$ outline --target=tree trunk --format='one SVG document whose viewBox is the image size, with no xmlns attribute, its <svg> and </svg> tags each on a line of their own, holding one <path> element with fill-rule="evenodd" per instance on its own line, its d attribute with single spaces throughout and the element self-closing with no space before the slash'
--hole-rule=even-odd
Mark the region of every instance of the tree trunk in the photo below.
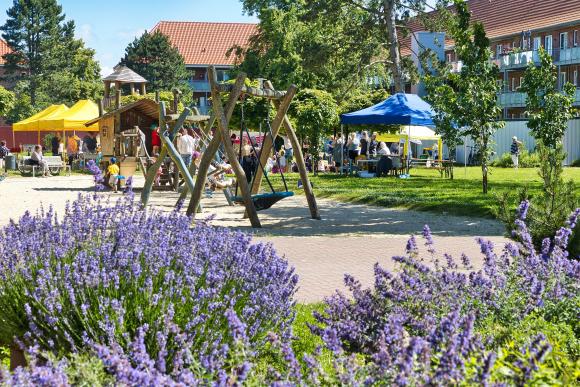
<svg viewBox="0 0 580 387">
<path fill-rule="evenodd" d="M 482 143 L 481 155 L 482 171 L 482 183 L 483 193 L 486 194 L 488 193 L 488 143 L 489 143 L 488 139 L 484 137 Z"/>
<path fill-rule="evenodd" d="M 395 92 L 397 93 L 405 91 L 405 81 L 403 78 L 401 60 L 398 37 L 396 26 L 396 19 L 395 0 L 384 0 L 384 9 L 388 40 L 389 54 L 391 62 L 391 68 Z"/>
</svg>

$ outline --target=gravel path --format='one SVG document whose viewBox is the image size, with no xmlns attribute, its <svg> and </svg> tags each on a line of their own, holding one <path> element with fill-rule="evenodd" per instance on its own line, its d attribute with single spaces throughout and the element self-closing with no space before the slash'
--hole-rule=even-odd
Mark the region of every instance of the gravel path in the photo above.
<svg viewBox="0 0 580 387">
<path fill-rule="evenodd" d="M 394 268 L 390 257 L 403 253 L 409 234 L 420 234 L 424 225 L 429 224 L 435 237 L 436 245 L 440 251 L 449 253 L 457 257 L 463 252 L 470 256 L 475 266 L 480 267 L 482 258 L 475 237 L 482 236 L 501 246 L 506 242 L 503 227 L 499 222 L 488 219 L 476 219 L 424 212 L 384 208 L 338 202 L 324 199 L 318 199 L 322 220 L 310 220 L 305 198 L 299 195 L 283 200 L 271 209 L 259 213 L 264 228 L 258 231 L 250 229 L 248 220 L 242 219 L 243 207 L 228 207 L 224 196 L 216 193 L 212 198 L 203 200 L 204 211 L 198 218 L 214 216 L 212 223 L 219 226 L 231 227 L 254 233 L 258 241 L 272 243 L 280 253 L 284 255 L 295 268 L 300 277 L 297 302 L 316 302 L 343 288 L 342 281 L 345 272 L 354 275 L 365 285 L 371 285 L 373 281 L 373 265 L 377 262 L 388 268 Z M 0 183 L 0 226 L 8 223 L 11 218 L 17 218 L 26 211 L 35 212 L 42 204 L 45 208 L 51 205 L 58 211 L 62 211 L 67 201 L 75 199 L 79 193 L 91 192 L 93 183 L 91 176 L 73 176 L 69 177 L 35 178 L 10 178 Z M 177 199 L 177 194 L 157 191 L 152 194 L 151 204 L 162 209 L 171 210 Z M 142 187 L 143 178 L 135 178 L 135 187 Z"/>
</svg>

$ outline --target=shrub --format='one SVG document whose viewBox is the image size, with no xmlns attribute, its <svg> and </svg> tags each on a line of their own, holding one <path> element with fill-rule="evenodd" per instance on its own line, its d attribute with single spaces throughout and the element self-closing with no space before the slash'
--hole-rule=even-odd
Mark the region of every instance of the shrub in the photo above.
<svg viewBox="0 0 580 387">
<path fill-rule="evenodd" d="M 573 161 L 570 166 L 573 167 L 580 167 L 580 159 L 576 159 L 578 160 Z"/>
<path fill-rule="evenodd" d="M 250 245 L 250 236 L 212 227 L 203 222 L 190 226 L 191 219 L 175 212 L 165 213 L 144 209 L 128 196 L 113 205 L 85 195 L 68 206 L 61 220 L 52 210 L 35 215 L 25 214 L 17 223 L 13 222 L 0 232 L 0 335 L 0 342 L 9 343 L 16 337 L 24 346 L 61 355 L 79 351 L 99 354 L 108 367 L 115 367 L 106 361 L 125 359 L 137 369 L 153 370 L 176 377 L 216 378 L 219 373 L 230 368 L 228 356 L 235 341 L 231 333 L 231 322 L 237 319 L 245 328 L 248 356 L 258 355 L 269 331 L 288 338 L 293 317 L 292 300 L 297 278 L 286 262 L 277 256 L 270 245 Z"/>
<path fill-rule="evenodd" d="M 540 158 L 537 152 L 530 153 L 525 149 L 520 152 L 519 158 L 519 166 L 523 168 L 535 168 L 540 166 Z M 507 168 L 513 167 L 513 162 L 510 153 L 505 153 L 491 163 L 492 167 Z"/>
</svg>

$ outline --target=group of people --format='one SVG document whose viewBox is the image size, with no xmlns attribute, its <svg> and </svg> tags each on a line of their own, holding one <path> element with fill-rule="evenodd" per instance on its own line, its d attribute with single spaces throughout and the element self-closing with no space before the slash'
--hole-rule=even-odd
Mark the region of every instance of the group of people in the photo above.
<svg viewBox="0 0 580 387">
<path fill-rule="evenodd" d="M 363 131 L 359 137 L 354 131 L 349 134 L 346 143 L 340 134 L 331 138 L 327 143 L 325 151 L 332 157 L 331 161 L 336 167 L 340 167 L 343 163 L 346 164 L 348 159 L 353 164 L 357 159 L 362 157 L 368 159 L 383 156 L 400 156 L 400 144 L 397 142 L 388 143 L 377 140 L 378 133 L 374 132 L 369 136 L 368 131 Z"/>
</svg>

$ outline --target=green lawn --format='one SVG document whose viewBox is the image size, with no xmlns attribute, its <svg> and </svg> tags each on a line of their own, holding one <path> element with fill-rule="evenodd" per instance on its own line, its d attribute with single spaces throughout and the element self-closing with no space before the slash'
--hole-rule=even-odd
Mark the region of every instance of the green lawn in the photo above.
<svg viewBox="0 0 580 387">
<path fill-rule="evenodd" d="M 466 171 L 462 168 L 455 168 L 455 180 L 441 178 L 437 171 L 424 169 L 412 170 L 410 179 L 400 179 L 392 177 L 367 179 L 326 174 L 312 178 L 316 196 L 350 202 L 364 203 L 388 207 L 394 207 L 480 217 L 492 217 L 492 208 L 497 201 L 495 195 L 507 191 L 516 192 L 517 189 L 527 186 L 533 192 L 538 192 L 541 185 L 536 169 L 525 169 L 491 168 L 489 175 L 489 191 L 487 195 L 482 194 L 481 181 L 481 169 L 477 167 L 468 167 Z M 565 168 L 565 179 L 571 179 L 576 183 L 576 187 L 580 188 L 580 168 Z M 287 177 L 290 189 L 299 192 L 296 188 L 298 175 L 290 173 Z M 280 179 L 276 178 L 275 182 L 277 187 L 281 186 Z M 268 187 L 264 182 L 263 188 Z"/>
</svg>

